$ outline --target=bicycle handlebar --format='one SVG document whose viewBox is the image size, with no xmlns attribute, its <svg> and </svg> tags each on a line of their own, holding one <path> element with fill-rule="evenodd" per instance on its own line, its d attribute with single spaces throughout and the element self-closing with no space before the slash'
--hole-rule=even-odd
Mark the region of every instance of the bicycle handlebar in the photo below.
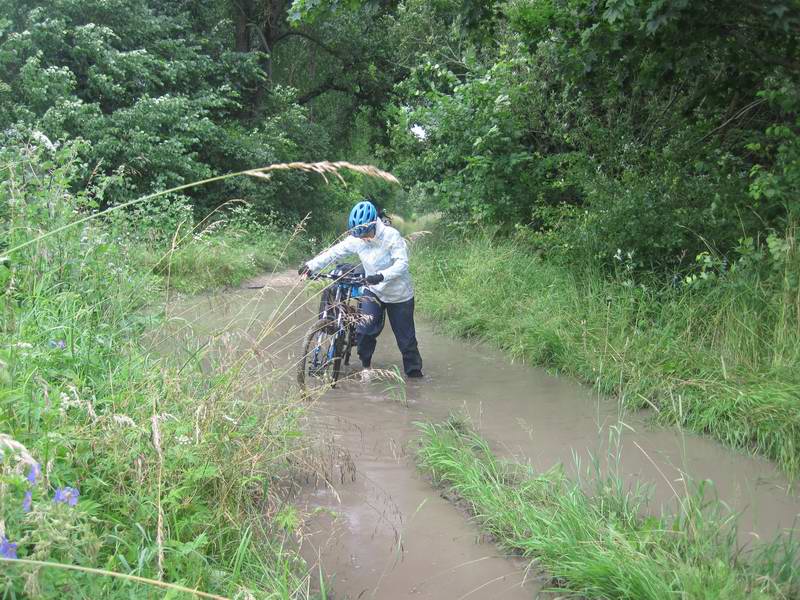
<svg viewBox="0 0 800 600">
<path fill-rule="evenodd" d="M 365 279 L 360 276 L 339 275 L 339 276 L 328 274 L 309 274 L 308 278 L 312 280 L 325 279 L 329 279 L 342 284 L 357 286 L 363 286 L 367 285 Z"/>
</svg>

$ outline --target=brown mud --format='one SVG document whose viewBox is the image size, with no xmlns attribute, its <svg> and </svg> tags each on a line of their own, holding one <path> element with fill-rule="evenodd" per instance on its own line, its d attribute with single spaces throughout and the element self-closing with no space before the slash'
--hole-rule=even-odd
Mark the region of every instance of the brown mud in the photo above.
<svg viewBox="0 0 800 600">
<path fill-rule="evenodd" d="M 309 516 L 300 550 L 315 572 L 320 564 L 333 598 L 364 599 L 436 598 L 440 599 L 548 597 L 539 592 L 543 584 L 522 560 L 506 557 L 413 466 L 413 446 L 417 422 L 442 421 L 455 412 L 467 416 L 497 452 L 543 470 L 561 462 L 577 475 L 595 466 L 618 472 L 628 484 L 651 488 L 654 510 L 674 511 L 678 501 L 698 482 L 710 481 L 718 498 L 740 515 L 739 541 L 767 540 L 793 527 L 800 513 L 800 498 L 772 463 L 722 447 L 714 441 L 680 431 L 653 426 L 644 414 L 623 414 L 614 400 L 600 397 L 590 389 L 535 368 L 511 364 L 500 351 L 437 334 L 430 324 L 418 319 L 418 335 L 425 365 L 425 380 L 400 384 L 385 380 L 363 384 L 354 376 L 309 405 L 308 427 L 328 450 L 326 476 L 304 486 L 297 501 Z M 260 373 L 283 372 L 281 385 L 292 385 L 293 371 L 288 367 L 296 358 L 305 327 L 312 321 L 317 299 L 297 288 L 296 277 L 284 274 L 249 282 L 243 289 L 176 303 L 169 312 L 197 336 L 226 330 L 244 350 L 257 344 Z M 389 327 L 379 340 L 373 367 L 391 370 L 400 360 Z M 266 328 L 267 336 L 253 334 Z"/>
</svg>

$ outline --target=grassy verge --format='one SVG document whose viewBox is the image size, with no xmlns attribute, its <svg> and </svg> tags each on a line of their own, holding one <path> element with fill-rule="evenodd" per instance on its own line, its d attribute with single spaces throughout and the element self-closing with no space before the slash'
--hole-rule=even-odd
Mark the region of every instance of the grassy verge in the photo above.
<svg viewBox="0 0 800 600">
<path fill-rule="evenodd" d="M 735 532 L 730 520 L 703 499 L 701 491 L 682 500 L 675 516 L 641 517 L 647 502 L 643 495 L 624 490 L 621 483 L 613 479 L 598 482 L 596 494 L 588 495 L 583 487 L 565 477 L 560 467 L 539 475 L 522 466 L 503 463 L 494 457 L 484 440 L 458 421 L 444 424 L 423 426 L 422 442 L 418 457 L 422 466 L 465 501 L 477 520 L 505 549 L 535 560 L 560 589 L 587 598 L 644 600 L 699 599 L 795 599 L 800 591 L 797 566 L 798 547 L 790 542 L 779 542 L 743 553 L 735 546 Z"/>
<path fill-rule="evenodd" d="M 156 251 L 143 244 L 133 244 L 130 248 L 130 259 L 142 268 L 159 276 L 164 285 L 184 293 L 193 293 L 226 286 L 237 286 L 247 279 L 287 265 L 295 256 L 289 235 L 281 231 L 264 230 L 260 240 L 250 240 L 223 234 L 217 234 L 211 238 L 186 244 L 173 251 L 166 248 Z"/>
<path fill-rule="evenodd" d="M 123 248 L 126 260 L 136 265 L 138 269 L 152 273 L 161 279 L 163 286 L 185 293 L 193 293 L 229 286 L 237 286 L 247 279 L 297 261 L 307 250 L 299 236 L 259 219 L 249 206 L 238 204 L 225 206 L 228 212 L 214 211 L 196 225 L 192 209 L 185 200 L 179 198 L 166 200 L 137 210 L 115 214 L 107 224 Z M 303 230 L 299 226 L 296 233 Z"/>
<path fill-rule="evenodd" d="M 770 293 L 756 282 L 744 279 L 723 285 L 687 290 L 651 288 L 630 283 L 623 273 L 616 279 L 539 260 L 513 244 L 480 238 L 471 242 L 423 241 L 416 248 L 413 262 L 420 308 L 454 334 L 482 338 L 508 351 L 515 358 L 550 367 L 598 386 L 604 392 L 622 395 L 628 407 L 653 406 L 660 420 L 708 434 L 733 447 L 757 452 L 775 461 L 793 476 L 800 471 L 800 328 L 779 294 Z"/>
<path fill-rule="evenodd" d="M 178 365 L 152 353 L 143 342 L 143 334 L 159 325 L 159 316 L 143 317 L 142 307 L 152 305 L 162 281 L 130 257 L 142 250 L 107 224 L 73 227 L 12 254 L 9 262 L 0 266 L 0 561 L 0 588 L 4 597 L 81 598 L 164 597 L 165 591 L 154 585 L 182 586 L 230 598 L 308 598 L 309 580 L 302 562 L 286 547 L 297 519 L 292 507 L 283 505 L 278 488 L 293 474 L 287 459 L 299 450 L 301 405 L 289 392 L 269 391 L 269 402 L 265 401 L 268 383 L 247 378 L 245 358 L 224 347 L 225 335 L 203 350 L 185 353 L 176 345 L 174 354 L 186 357 Z M 0 188 L 0 238 L 4 247 L 14 247 L 74 220 L 88 194 L 70 192 L 70 157 L 62 157 L 43 168 L 37 157 L 26 153 L 3 165 L 5 179 Z M 191 281 L 231 283 L 231 276 L 215 273 Z M 189 271 L 198 267 L 202 252 L 193 258 L 183 253 Z M 168 597 L 191 597 L 173 588 Z M 93 568 L 123 577 L 98 574 Z"/>
</svg>

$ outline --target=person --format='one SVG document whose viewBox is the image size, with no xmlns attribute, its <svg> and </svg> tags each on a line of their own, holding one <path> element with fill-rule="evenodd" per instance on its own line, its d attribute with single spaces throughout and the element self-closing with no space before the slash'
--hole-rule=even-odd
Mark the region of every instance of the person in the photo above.
<svg viewBox="0 0 800 600">
<path fill-rule="evenodd" d="M 374 204 L 367 199 L 355 204 L 350 213 L 348 222 L 349 234 L 345 239 L 300 266 L 297 273 L 303 277 L 320 271 L 349 254 L 357 254 L 364 269 L 367 286 L 361 304 L 362 314 L 366 316 L 356 327 L 356 341 L 358 354 L 365 371 L 370 369 L 373 354 L 387 315 L 399 349 L 402 355 L 404 371 L 408 378 L 423 378 L 422 363 L 415 332 L 414 315 L 414 291 L 409 269 L 408 253 L 405 241 L 397 230 L 383 223 Z"/>
<path fill-rule="evenodd" d="M 375 206 L 378 214 L 378 218 L 384 225 L 391 226 L 392 224 L 391 216 L 387 213 L 385 209 Z"/>
</svg>

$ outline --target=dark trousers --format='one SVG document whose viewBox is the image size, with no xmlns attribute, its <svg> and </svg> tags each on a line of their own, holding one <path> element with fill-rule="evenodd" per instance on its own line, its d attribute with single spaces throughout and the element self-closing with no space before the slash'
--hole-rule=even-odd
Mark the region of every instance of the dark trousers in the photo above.
<svg viewBox="0 0 800 600">
<path fill-rule="evenodd" d="M 405 374 L 422 369 L 422 361 L 418 348 L 413 317 L 414 311 L 414 299 L 399 303 L 382 303 L 372 292 L 366 292 L 362 298 L 361 305 L 361 313 L 364 317 L 356 329 L 356 340 L 359 358 L 364 366 L 369 366 L 377 343 L 377 338 L 384 326 L 385 313 L 388 313 L 389 321 L 397 342 L 397 345 L 402 355 Z"/>
</svg>

